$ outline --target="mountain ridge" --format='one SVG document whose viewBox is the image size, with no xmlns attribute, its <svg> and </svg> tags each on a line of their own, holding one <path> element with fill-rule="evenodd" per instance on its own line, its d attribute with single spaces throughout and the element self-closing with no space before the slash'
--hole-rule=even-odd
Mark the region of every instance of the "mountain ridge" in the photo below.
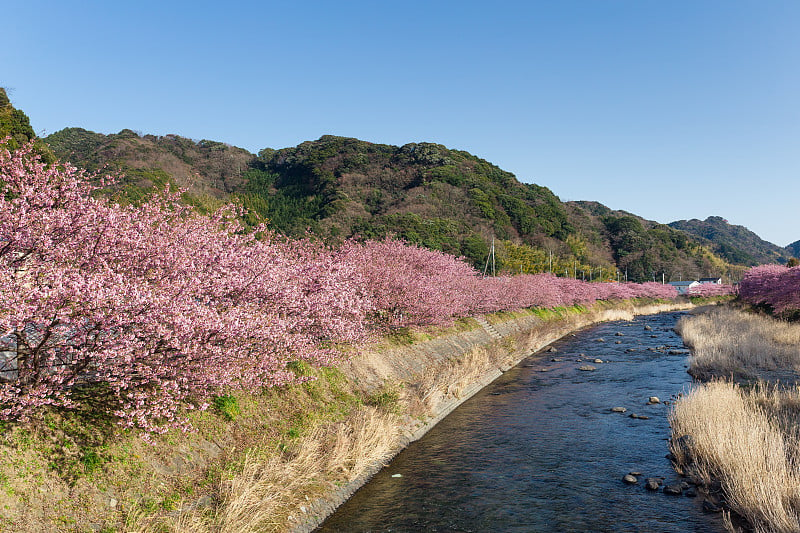
<svg viewBox="0 0 800 533">
<path fill-rule="evenodd" d="M 710 216 L 703 220 L 695 219 L 675 221 L 667 224 L 672 227 L 683 230 L 709 242 L 716 253 L 729 261 L 753 266 L 758 264 L 771 263 L 786 263 L 793 255 L 788 248 L 781 247 L 765 240 L 744 226 L 731 224 L 725 219 L 719 216 Z"/>
<path fill-rule="evenodd" d="M 426 141 L 399 146 L 372 143 L 353 138 L 329 135 L 291 147 L 261 150 L 258 154 L 217 141 L 187 139 L 177 135 L 143 135 L 128 129 L 106 135 L 79 128 L 65 128 L 38 141 L 59 158 L 89 170 L 115 173 L 121 176 L 112 193 L 120 202 L 141 202 L 155 189 L 183 189 L 184 200 L 206 212 L 232 200 L 247 208 L 246 225 L 266 220 L 278 231 L 294 237 L 310 231 L 317 237 L 334 243 L 347 238 L 379 238 L 394 236 L 419 245 L 460 256 L 480 268 L 489 253 L 490 243 L 495 243 L 499 268 L 509 273 L 549 271 L 561 275 L 593 279 L 642 281 L 723 275 L 736 279 L 753 254 L 730 243 L 725 246 L 709 238 L 590 201 L 563 202 L 545 186 L 519 181 L 514 174 L 469 153 Z M 4 92 L 0 96 L 0 129 L 16 128 L 16 144 L 34 138 L 26 115 L 12 106 Z"/>
<path fill-rule="evenodd" d="M 380 238 L 391 234 L 424 246 L 462 256 L 477 266 L 483 264 L 493 238 L 497 241 L 501 266 L 508 271 L 549 271 L 590 278 L 602 271 L 605 278 L 651 280 L 663 273 L 666 279 L 694 276 L 735 274 L 737 265 L 727 264 L 708 249 L 709 243 L 687 238 L 683 232 L 624 211 L 614 211 L 596 202 L 562 202 L 547 187 L 519 182 L 516 176 L 472 154 L 433 143 L 411 143 L 401 146 L 372 143 L 353 138 L 328 135 L 292 147 L 261 150 L 258 154 L 213 141 L 193 141 L 172 135 L 159 137 L 124 130 L 117 134 L 105 135 L 69 127 L 45 138 L 58 156 L 90 169 L 110 168 L 127 172 L 126 193 L 135 202 L 149 187 L 169 182 L 188 190 L 194 203 L 210 206 L 233 199 L 242 203 L 249 211 L 250 222 L 267 218 L 279 231 L 293 236 L 310 230 L 329 241 L 351 237 Z"/>
</svg>

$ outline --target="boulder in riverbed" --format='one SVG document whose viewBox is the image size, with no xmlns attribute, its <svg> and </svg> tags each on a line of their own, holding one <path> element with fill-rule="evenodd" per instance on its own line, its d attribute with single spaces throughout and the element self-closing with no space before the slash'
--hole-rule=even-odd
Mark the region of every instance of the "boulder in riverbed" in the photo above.
<svg viewBox="0 0 800 533">
<path fill-rule="evenodd" d="M 645 488 L 650 491 L 657 491 L 663 482 L 660 479 L 651 477 L 646 479 L 645 483 Z"/>
</svg>

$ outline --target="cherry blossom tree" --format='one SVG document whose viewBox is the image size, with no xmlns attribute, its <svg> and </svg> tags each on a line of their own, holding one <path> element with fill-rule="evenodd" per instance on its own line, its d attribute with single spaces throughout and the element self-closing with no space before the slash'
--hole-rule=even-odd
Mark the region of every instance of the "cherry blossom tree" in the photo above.
<svg viewBox="0 0 800 533">
<path fill-rule="evenodd" d="M 453 318 L 508 309 L 586 304 L 599 299 L 674 298 L 674 288 L 654 283 L 636 284 L 591 283 L 544 274 L 484 278 L 459 258 L 392 240 L 359 243 L 351 241 L 334 250 L 310 239 L 291 240 L 275 234 L 265 225 L 248 234 L 239 223 L 242 211 L 232 204 L 206 216 L 181 203 L 179 194 L 162 191 L 140 206 L 118 206 L 99 192 L 111 178 L 87 174 L 67 164 L 45 165 L 29 146 L 14 152 L 0 151 L 0 419 L 23 419 L 42 406 L 75 407 L 78 391 L 88 386 L 103 391 L 121 425 L 157 433 L 173 428 L 188 429 L 184 409 L 206 408 L 210 396 L 235 390 L 255 390 L 301 380 L 287 366 L 292 361 L 331 365 L 339 355 L 337 343 L 358 343 L 374 333 L 395 327 L 448 324 Z"/>
<path fill-rule="evenodd" d="M 186 425 L 178 415 L 180 406 L 204 407 L 207 396 L 225 388 L 249 389 L 286 383 L 296 378 L 285 366 L 292 359 L 328 364 L 335 353 L 331 343 L 357 340 L 365 336 L 364 318 L 371 310 L 358 269 L 341 255 L 309 242 L 280 239 L 261 227 L 262 240 L 242 233 L 234 206 L 204 217 L 179 202 L 178 195 L 164 192 L 140 207 L 121 207 L 95 195 L 97 177 L 88 176 L 67 165 L 46 167 L 28 148 L 12 154 L 0 150 L 0 270 L 5 276 L 0 288 L 0 331 L 4 336 L 0 418 L 22 418 L 41 405 L 73 406 L 72 392 L 81 385 L 103 383 L 117 401 L 116 413 L 125 425 L 158 432 Z"/>
<path fill-rule="evenodd" d="M 737 287 L 729 284 L 703 283 L 689 288 L 687 294 L 691 296 L 707 297 L 724 296 L 736 294 Z"/>
<path fill-rule="evenodd" d="M 788 267 L 780 265 L 762 265 L 749 269 L 739 284 L 739 295 L 742 300 L 753 305 L 767 305 L 776 313 L 782 313 L 800 310 L 800 267 Z"/>
</svg>

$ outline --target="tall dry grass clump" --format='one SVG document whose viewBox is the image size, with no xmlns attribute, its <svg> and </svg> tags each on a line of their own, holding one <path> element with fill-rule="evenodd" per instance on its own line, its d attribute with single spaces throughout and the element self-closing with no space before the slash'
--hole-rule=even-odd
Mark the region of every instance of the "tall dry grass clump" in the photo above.
<svg viewBox="0 0 800 533">
<path fill-rule="evenodd" d="M 299 523 L 301 518 L 290 514 L 296 511 L 296 496 L 309 491 L 309 481 L 319 477 L 321 472 L 338 473 L 340 482 L 345 483 L 355 478 L 371 463 L 386 459 L 396 446 L 398 434 L 396 416 L 371 407 L 366 406 L 342 423 L 330 426 L 320 426 L 287 454 L 263 458 L 248 455 L 239 474 L 224 484 L 223 501 L 217 521 L 217 530 L 228 533 L 241 533 L 253 531 L 271 531 L 282 530 L 288 524 Z"/>
<path fill-rule="evenodd" d="M 800 441 L 797 421 L 800 414 L 800 392 L 796 389 L 788 390 L 759 386 L 746 392 L 736 384 L 716 381 L 695 388 L 675 404 L 669 416 L 673 434 L 672 448 L 681 468 L 686 473 L 709 485 L 712 479 L 720 482 L 730 508 L 745 518 L 759 532 L 787 533 L 800 531 Z M 692 438 L 679 438 L 686 435 Z"/>
<path fill-rule="evenodd" d="M 684 318 L 678 323 L 677 328 L 686 345 L 693 349 L 690 361 L 690 373 L 696 377 L 729 376 L 785 381 L 800 371 L 800 325 L 749 313 L 727 307 L 721 307 L 705 313 Z"/>
<path fill-rule="evenodd" d="M 254 446 L 247 451 L 236 468 L 232 468 L 219 485 L 219 502 L 215 511 L 199 509 L 188 506 L 177 512 L 153 518 L 142 514 L 130 517 L 128 530 L 140 533 L 248 533 L 256 531 L 291 531 L 309 518 L 303 513 L 313 513 L 312 502 L 321 495 L 348 483 L 364 472 L 369 466 L 387 460 L 396 449 L 399 435 L 397 415 L 369 406 L 363 406 L 336 424 L 320 424 L 290 446 L 277 450 Z M 305 506 L 300 503 L 305 498 Z"/>
</svg>

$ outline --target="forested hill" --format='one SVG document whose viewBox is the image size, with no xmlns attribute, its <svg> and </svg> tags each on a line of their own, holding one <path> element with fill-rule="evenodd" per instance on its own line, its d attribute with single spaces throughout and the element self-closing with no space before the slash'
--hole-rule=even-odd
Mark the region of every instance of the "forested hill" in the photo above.
<svg viewBox="0 0 800 533">
<path fill-rule="evenodd" d="M 48 147 L 43 143 L 37 139 L 34 131 L 30 123 L 29 117 L 21 110 L 14 107 L 9 98 L 5 89 L 0 86 L 0 140 L 8 138 L 7 144 L 10 148 L 15 149 L 31 141 L 35 141 L 36 150 L 41 154 L 46 161 L 54 161 L 54 156 Z"/>
<path fill-rule="evenodd" d="M 626 274 L 630 280 L 674 279 L 729 274 L 739 270 L 712 253 L 705 243 L 673 228 L 591 202 L 562 203 L 547 187 L 522 183 L 511 173 L 469 153 L 430 143 L 413 143 L 402 146 L 377 144 L 351 138 L 327 136 L 289 148 L 261 150 L 258 155 L 215 141 L 195 141 L 172 135 L 160 137 L 124 130 L 117 134 L 103 135 L 74 127 L 50 135 L 45 140 L 59 157 L 91 170 L 103 168 L 125 172 L 120 192 L 121 198 L 135 202 L 152 187 L 171 183 L 188 190 L 187 200 L 206 210 L 234 198 L 250 210 L 248 223 L 264 217 L 280 232 L 297 236 L 309 230 L 328 241 L 351 237 L 378 238 L 391 234 L 433 249 L 464 256 L 478 267 L 484 266 L 492 238 L 496 243 L 498 268 L 513 272 L 553 271 L 562 274 L 608 279 Z"/>
<path fill-rule="evenodd" d="M 675 221 L 669 224 L 671 227 L 685 231 L 709 242 L 710 248 L 729 262 L 750 265 L 770 263 L 786 263 L 793 255 L 788 248 L 783 248 L 762 239 L 756 234 L 743 226 L 737 225 L 732 225 L 726 220 L 718 216 L 710 216 L 703 221 L 696 219 Z"/>
<path fill-rule="evenodd" d="M 792 256 L 793 257 L 800 257 L 800 240 L 799 240 L 789 244 L 786 248 L 786 249 Z"/>
<path fill-rule="evenodd" d="M 175 135 L 160 136 L 142 135 L 127 129 L 115 134 L 105 135 L 79 128 L 67 128 L 50 135 L 44 139 L 61 160 L 67 160 L 78 166 L 91 171 L 103 170 L 122 174 L 121 192 L 128 200 L 138 201 L 154 187 L 163 188 L 169 183 L 188 191 L 187 198 L 193 202 L 212 207 L 229 198 L 231 193 L 242 188 L 245 181 L 243 176 L 256 157 L 246 150 L 215 141 L 204 140 L 196 141 Z"/>
</svg>

